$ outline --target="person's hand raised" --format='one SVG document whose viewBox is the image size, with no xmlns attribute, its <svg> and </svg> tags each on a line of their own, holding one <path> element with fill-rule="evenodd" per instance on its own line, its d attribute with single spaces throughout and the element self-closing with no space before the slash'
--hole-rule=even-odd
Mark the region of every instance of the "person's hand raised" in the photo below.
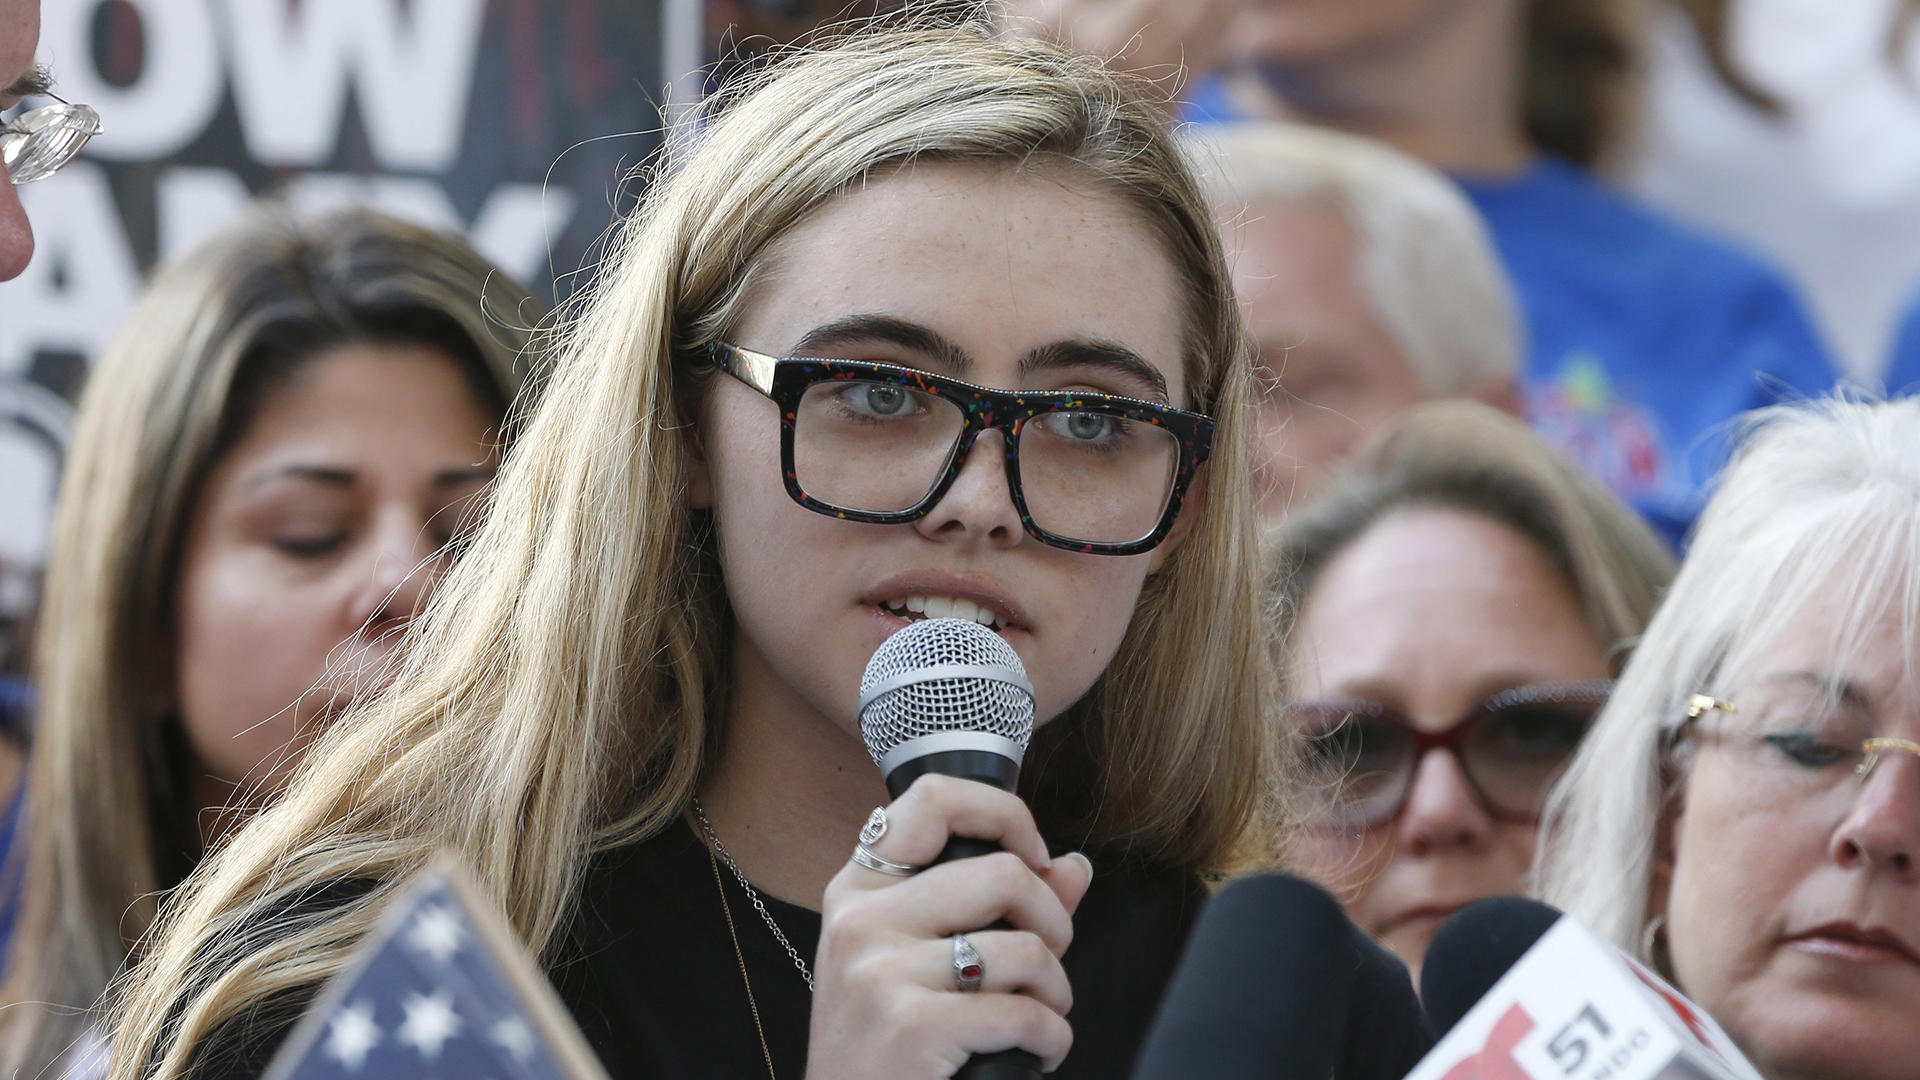
<svg viewBox="0 0 1920 1080">
<path fill-rule="evenodd" d="M 1091 881 L 1091 863 L 1078 854 L 1051 859 L 1026 805 L 1014 795 L 980 783 L 926 774 L 887 809 L 887 830 L 870 848 L 881 860 L 919 867 L 935 860 L 951 835 L 998 841 L 1004 851 L 931 867 L 912 877 L 898 878 L 849 862 L 828 885 L 823 900 L 821 936 L 815 962 L 817 989 L 812 1008 L 807 1075 L 815 1080 L 927 1080 L 952 1076 L 972 1055 L 1017 1048 L 1036 1054 L 1049 1072 L 1064 1058 L 1073 1039 L 1066 1017 L 1073 993 L 1059 959 L 1073 939 L 1072 915 Z M 954 967 L 953 934 L 965 934 L 979 953 L 983 974 L 978 993 L 961 993 Z M 1011 929 L 981 930 L 1002 919 Z"/>
</svg>

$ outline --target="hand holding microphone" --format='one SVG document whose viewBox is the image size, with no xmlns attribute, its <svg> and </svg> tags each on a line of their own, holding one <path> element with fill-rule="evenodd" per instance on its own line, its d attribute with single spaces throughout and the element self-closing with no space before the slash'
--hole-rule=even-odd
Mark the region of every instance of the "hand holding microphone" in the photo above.
<svg viewBox="0 0 1920 1080">
<path fill-rule="evenodd" d="M 915 622 L 883 643 L 863 680 L 862 732 L 896 799 L 868 822 L 855 856 L 827 887 L 816 967 L 820 985 L 811 1022 L 809 1076 L 839 1080 L 951 1075 L 972 1080 L 1022 1079 L 1058 1065 L 1073 1041 L 1065 1016 L 1073 996 L 1060 960 L 1072 938 L 1072 914 L 1090 882 L 1091 866 L 1082 856 L 1051 858 L 1026 805 L 1012 791 L 1033 721 L 1032 699 L 1016 654 L 987 628 L 952 618 Z"/>
</svg>

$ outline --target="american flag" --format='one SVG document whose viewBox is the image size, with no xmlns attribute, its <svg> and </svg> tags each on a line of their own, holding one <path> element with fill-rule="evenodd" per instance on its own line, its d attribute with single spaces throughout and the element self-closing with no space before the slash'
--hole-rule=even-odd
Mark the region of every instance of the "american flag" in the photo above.
<svg viewBox="0 0 1920 1080">
<path fill-rule="evenodd" d="M 264 1080 L 574 1080 L 606 1080 L 606 1075 L 544 977 L 496 910 L 450 861 L 442 859 L 403 892 L 348 966 L 322 989 L 268 1069 Z"/>
</svg>

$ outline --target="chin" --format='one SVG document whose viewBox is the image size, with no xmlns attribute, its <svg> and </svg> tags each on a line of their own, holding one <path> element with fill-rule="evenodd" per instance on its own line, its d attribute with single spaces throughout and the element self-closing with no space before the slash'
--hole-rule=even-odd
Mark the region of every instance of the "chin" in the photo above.
<svg viewBox="0 0 1920 1080">
<path fill-rule="evenodd" d="M 1774 986 L 1756 990 L 1755 999 L 1765 1004 L 1742 1017 L 1718 1017 L 1762 1073 L 1771 1078 L 1802 1080 L 1913 1080 L 1920 1072 L 1920 1001 L 1884 999 Z"/>
</svg>

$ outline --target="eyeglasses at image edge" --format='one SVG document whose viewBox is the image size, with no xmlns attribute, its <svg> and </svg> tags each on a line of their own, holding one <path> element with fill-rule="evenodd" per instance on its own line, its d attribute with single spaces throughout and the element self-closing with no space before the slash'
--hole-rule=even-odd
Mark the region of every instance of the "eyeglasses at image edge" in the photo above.
<svg viewBox="0 0 1920 1080">
<path fill-rule="evenodd" d="M 708 352 L 718 367 L 775 401 L 782 414 L 782 474 L 787 493 L 802 506 L 828 516 L 869 523 L 892 524 L 915 521 L 933 511 L 964 466 L 976 436 L 989 429 L 1003 429 L 1007 436 L 1007 482 L 1025 532 L 1044 544 L 1076 552 L 1121 556 L 1147 552 L 1163 542 L 1177 518 L 1193 476 L 1209 455 L 1214 422 L 1208 416 L 1137 399 L 1076 391 L 1000 391 L 897 365 L 819 358 L 776 358 L 722 342 L 711 343 Z M 942 472 L 919 501 L 901 510 L 878 512 L 834 505 L 808 494 L 797 473 L 795 447 L 800 400 L 813 385 L 838 380 L 871 381 L 940 397 L 959 406 L 964 421 Z M 1122 542 L 1098 542 L 1063 536 L 1040 527 L 1029 511 L 1020 477 L 1018 432 L 1025 423 L 1041 415 L 1064 412 L 1107 415 L 1160 428 L 1176 439 L 1178 449 L 1167 499 L 1153 528 L 1143 536 Z"/>
<path fill-rule="evenodd" d="M 10 182 L 15 186 L 45 179 L 69 163 L 92 137 L 102 132 L 99 115 L 89 106 L 69 102 L 48 93 L 58 104 L 24 112 L 0 127 L 0 159 L 8 168 Z"/>
</svg>

